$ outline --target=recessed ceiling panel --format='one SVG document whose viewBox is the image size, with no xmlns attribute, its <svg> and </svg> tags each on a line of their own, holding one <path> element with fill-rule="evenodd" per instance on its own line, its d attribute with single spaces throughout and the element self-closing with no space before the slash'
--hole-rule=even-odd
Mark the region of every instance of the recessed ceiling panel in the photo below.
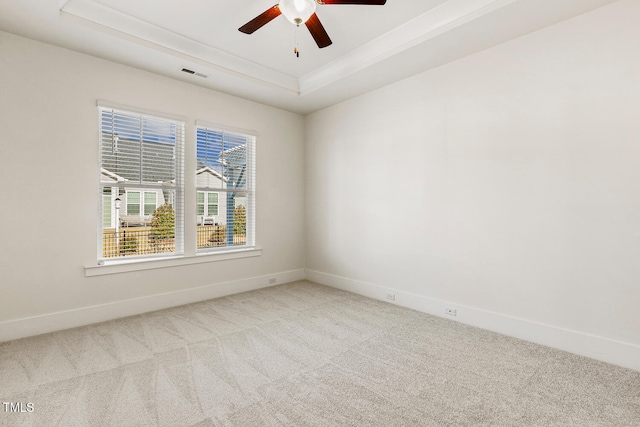
<svg viewBox="0 0 640 427">
<path fill-rule="evenodd" d="M 441 4 L 447 0 L 388 0 L 385 6 L 361 5 L 318 5 L 316 13 L 332 40 L 333 45 L 319 50 L 305 26 L 296 27 L 282 15 L 250 35 L 239 32 L 238 28 L 277 3 L 277 0 L 195 0 L 187 2 L 177 2 L 173 0 L 95 0 L 99 4 L 201 43 L 294 77 L 299 77 L 350 52 L 355 49 Z M 294 53 L 294 46 L 301 53 L 298 58 Z"/>
<path fill-rule="evenodd" d="M 334 43 L 320 50 L 305 27 L 297 28 L 281 15 L 249 36 L 237 29 L 275 4 L 278 0 L 192 0 L 185 2 L 168 0 L 0 0 L 0 30 L 80 52 L 291 111 L 306 114 L 374 89 L 586 12 L 617 0 L 388 0 L 385 6 L 343 5 L 318 5 L 316 13 Z M 301 53 L 298 59 L 292 51 L 296 45 Z M 183 68 L 192 69 L 194 74 L 182 73 Z"/>
</svg>

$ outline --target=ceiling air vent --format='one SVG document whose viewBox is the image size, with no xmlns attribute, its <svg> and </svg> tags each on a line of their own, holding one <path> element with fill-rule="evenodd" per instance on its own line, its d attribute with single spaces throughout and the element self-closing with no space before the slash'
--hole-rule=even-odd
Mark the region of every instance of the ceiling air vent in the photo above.
<svg viewBox="0 0 640 427">
<path fill-rule="evenodd" d="M 186 73 L 194 75 L 199 77 L 206 78 L 209 76 L 186 68 L 183 68 L 181 71 Z"/>
</svg>

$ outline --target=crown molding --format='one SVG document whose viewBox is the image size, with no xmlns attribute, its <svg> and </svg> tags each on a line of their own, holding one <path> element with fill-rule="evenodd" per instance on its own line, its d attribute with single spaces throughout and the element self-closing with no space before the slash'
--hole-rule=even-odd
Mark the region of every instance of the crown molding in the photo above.
<svg viewBox="0 0 640 427">
<path fill-rule="evenodd" d="M 209 75 L 213 72 L 222 73 L 266 86 L 284 91 L 294 96 L 303 96 L 321 89 L 357 72 L 389 58 L 512 3 L 517 0 L 444 0 L 437 6 L 370 42 L 317 69 L 298 78 L 271 69 L 130 15 L 92 0 L 70 0 L 60 10 L 61 15 L 81 22 L 120 38 L 203 66 L 205 70 L 199 70 L 202 74 Z"/>
<path fill-rule="evenodd" d="M 376 39 L 312 72 L 301 77 L 299 82 L 300 92 L 302 96 L 306 95 L 371 66 L 474 20 L 491 13 L 518 0 L 448 0 Z"/>
<path fill-rule="evenodd" d="M 228 53 L 214 47 L 192 39 L 91 0 L 69 0 L 60 10 L 61 16 L 79 21 L 100 31 L 105 32 L 125 40 L 177 57 L 199 64 L 211 70 L 227 74 L 264 85 L 274 87 L 298 95 L 299 91 L 298 79 L 285 74 Z"/>
</svg>

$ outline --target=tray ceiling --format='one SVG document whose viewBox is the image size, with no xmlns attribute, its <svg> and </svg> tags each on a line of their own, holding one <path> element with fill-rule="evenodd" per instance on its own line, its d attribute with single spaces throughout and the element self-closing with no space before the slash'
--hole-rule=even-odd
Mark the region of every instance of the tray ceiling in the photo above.
<svg viewBox="0 0 640 427">
<path fill-rule="evenodd" d="M 341 5 L 318 5 L 316 13 L 333 41 L 330 47 L 319 49 L 304 26 L 298 28 L 280 16 L 251 35 L 240 33 L 237 28 L 274 5 L 275 0 L 193 0 L 187 3 L 170 0 L 66 0 L 0 0 L 0 30 L 42 41 L 299 113 L 309 113 L 349 98 L 596 8 L 615 0 L 388 0 L 385 6 Z M 193 70 L 196 74 L 182 73 L 183 68 Z M 293 54 L 294 45 L 300 52 L 300 58 Z"/>
</svg>

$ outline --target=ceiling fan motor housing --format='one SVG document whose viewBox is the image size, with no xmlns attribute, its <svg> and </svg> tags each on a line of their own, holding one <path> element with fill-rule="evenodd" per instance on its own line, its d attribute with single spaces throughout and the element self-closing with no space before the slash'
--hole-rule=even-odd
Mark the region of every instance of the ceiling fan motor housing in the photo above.
<svg viewBox="0 0 640 427">
<path fill-rule="evenodd" d="M 279 0 L 279 4 L 273 6 L 239 28 L 239 31 L 248 34 L 252 34 L 257 30 L 282 14 L 293 24 L 298 26 L 304 23 L 308 29 L 319 48 L 323 48 L 333 44 L 330 38 L 315 12 L 317 4 L 326 5 L 384 5 L 387 0 Z"/>
<path fill-rule="evenodd" d="M 296 25 L 304 24 L 315 12 L 316 8 L 316 0 L 280 0 L 279 5 L 280 10 L 289 21 Z"/>
</svg>

